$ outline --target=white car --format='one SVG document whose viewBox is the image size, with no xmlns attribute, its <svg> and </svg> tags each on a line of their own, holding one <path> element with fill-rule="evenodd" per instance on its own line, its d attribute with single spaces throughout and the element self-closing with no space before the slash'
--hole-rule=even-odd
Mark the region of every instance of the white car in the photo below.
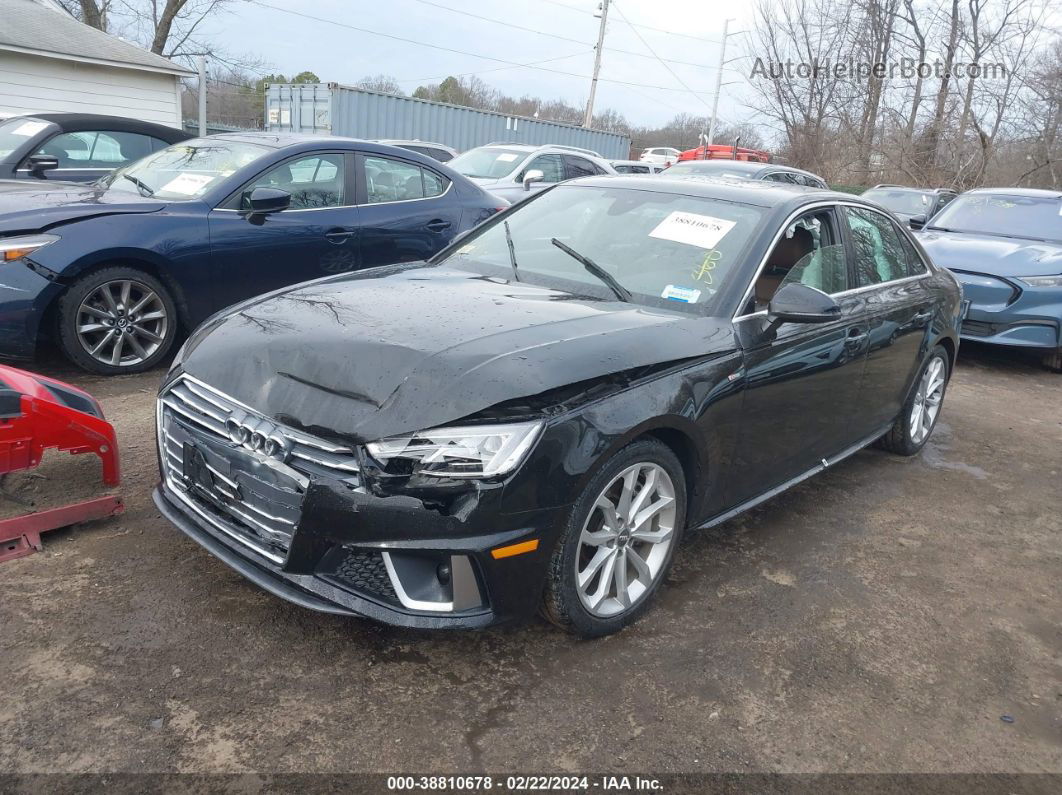
<svg viewBox="0 0 1062 795">
<path fill-rule="evenodd" d="M 656 174 L 662 172 L 666 166 L 650 161 L 614 160 L 609 162 L 618 174 Z"/>
<path fill-rule="evenodd" d="M 645 149 L 639 159 L 644 162 L 654 163 L 664 165 L 670 165 L 676 163 L 681 152 L 677 149 L 669 147 L 656 147 Z"/>
</svg>

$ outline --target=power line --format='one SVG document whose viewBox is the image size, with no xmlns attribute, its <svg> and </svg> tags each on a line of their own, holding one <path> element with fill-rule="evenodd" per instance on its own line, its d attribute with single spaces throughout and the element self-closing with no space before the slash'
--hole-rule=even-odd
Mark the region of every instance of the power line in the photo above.
<svg viewBox="0 0 1062 795">
<path fill-rule="evenodd" d="M 527 68 L 554 74 L 586 80 L 591 76 L 562 71 L 541 66 L 531 65 L 434 44 L 343 23 L 336 20 L 315 16 L 301 12 L 271 5 L 261 0 L 250 0 L 251 3 L 264 8 L 302 18 L 392 40 L 460 55 L 478 58 L 515 67 Z M 663 91 L 687 93 L 687 89 L 617 80 L 608 78 L 599 78 L 604 82 Z"/>
<path fill-rule="evenodd" d="M 500 19 L 485 16 L 458 9 L 428 0 L 411 0 L 418 3 L 482 21 L 518 30 L 529 33 L 585 46 L 592 46 L 587 43 L 570 37 L 526 27 Z M 604 47 L 606 51 L 644 58 L 653 58 L 642 53 L 611 47 Z M 708 65 L 673 59 L 662 59 L 673 63 L 710 70 L 716 68 Z"/>
<path fill-rule="evenodd" d="M 631 24 L 618 4 L 613 0 L 613 5 L 623 21 L 627 24 L 646 48 L 674 78 L 684 88 L 708 108 L 708 103 L 695 91 L 688 86 L 663 59 L 660 58 L 655 51 L 642 36 Z"/>
<path fill-rule="evenodd" d="M 592 54 L 593 50 L 583 51 L 583 52 L 515 65 L 508 65 L 469 72 L 451 74 L 413 79 L 399 79 L 395 82 L 402 83 L 426 83 L 451 77 L 477 76 L 483 74 L 516 68 L 527 67 L 532 67 L 540 64 L 553 62 Z"/>
<path fill-rule="evenodd" d="M 627 23 L 634 27 L 640 28 L 658 33 L 690 39 L 697 41 L 718 44 L 718 40 L 681 33 L 662 29 L 638 23 Z M 539 0 L 539 1 L 580 13 L 589 14 L 593 16 L 594 12 L 579 8 L 574 7 L 556 0 Z"/>
</svg>

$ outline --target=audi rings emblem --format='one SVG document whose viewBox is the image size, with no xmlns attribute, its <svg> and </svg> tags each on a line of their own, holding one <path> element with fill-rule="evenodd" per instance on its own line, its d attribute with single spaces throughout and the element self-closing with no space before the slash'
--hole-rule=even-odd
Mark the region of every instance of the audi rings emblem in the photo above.
<svg viewBox="0 0 1062 795">
<path fill-rule="evenodd" d="M 282 462 L 286 460 L 290 447 L 290 442 L 282 435 L 277 427 L 265 421 L 257 421 L 252 417 L 247 417 L 240 419 L 231 416 L 225 423 L 226 433 L 231 441 L 247 450 L 258 453 Z"/>
</svg>

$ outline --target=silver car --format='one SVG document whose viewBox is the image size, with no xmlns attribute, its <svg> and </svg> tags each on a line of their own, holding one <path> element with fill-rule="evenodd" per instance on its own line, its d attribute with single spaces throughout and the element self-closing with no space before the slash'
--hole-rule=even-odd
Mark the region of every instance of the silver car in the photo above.
<svg viewBox="0 0 1062 795">
<path fill-rule="evenodd" d="M 597 175 L 613 175 L 617 173 L 613 167 L 597 153 L 590 150 L 558 145 L 537 146 L 517 143 L 492 143 L 466 151 L 448 163 L 449 167 L 464 175 L 487 191 L 512 203 L 517 203 L 533 193 L 558 182 L 579 177 Z"/>
</svg>

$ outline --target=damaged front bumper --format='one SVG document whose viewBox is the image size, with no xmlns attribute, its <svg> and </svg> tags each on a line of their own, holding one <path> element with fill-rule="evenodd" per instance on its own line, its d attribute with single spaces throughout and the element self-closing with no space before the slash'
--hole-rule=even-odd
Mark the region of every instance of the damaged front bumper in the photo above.
<svg viewBox="0 0 1062 795">
<path fill-rule="evenodd" d="M 331 613 L 362 616 L 391 624 L 435 629 L 481 627 L 533 613 L 538 607 L 548 559 L 567 513 L 564 505 L 546 508 L 525 489 L 507 483 L 451 482 L 434 489 L 379 484 L 362 451 L 327 442 L 272 422 L 190 377 L 177 378 L 160 395 L 158 422 L 160 465 L 163 478 L 153 497 L 165 518 L 220 559 L 269 592 L 305 607 Z M 496 554 L 519 543 L 522 555 Z"/>
</svg>

